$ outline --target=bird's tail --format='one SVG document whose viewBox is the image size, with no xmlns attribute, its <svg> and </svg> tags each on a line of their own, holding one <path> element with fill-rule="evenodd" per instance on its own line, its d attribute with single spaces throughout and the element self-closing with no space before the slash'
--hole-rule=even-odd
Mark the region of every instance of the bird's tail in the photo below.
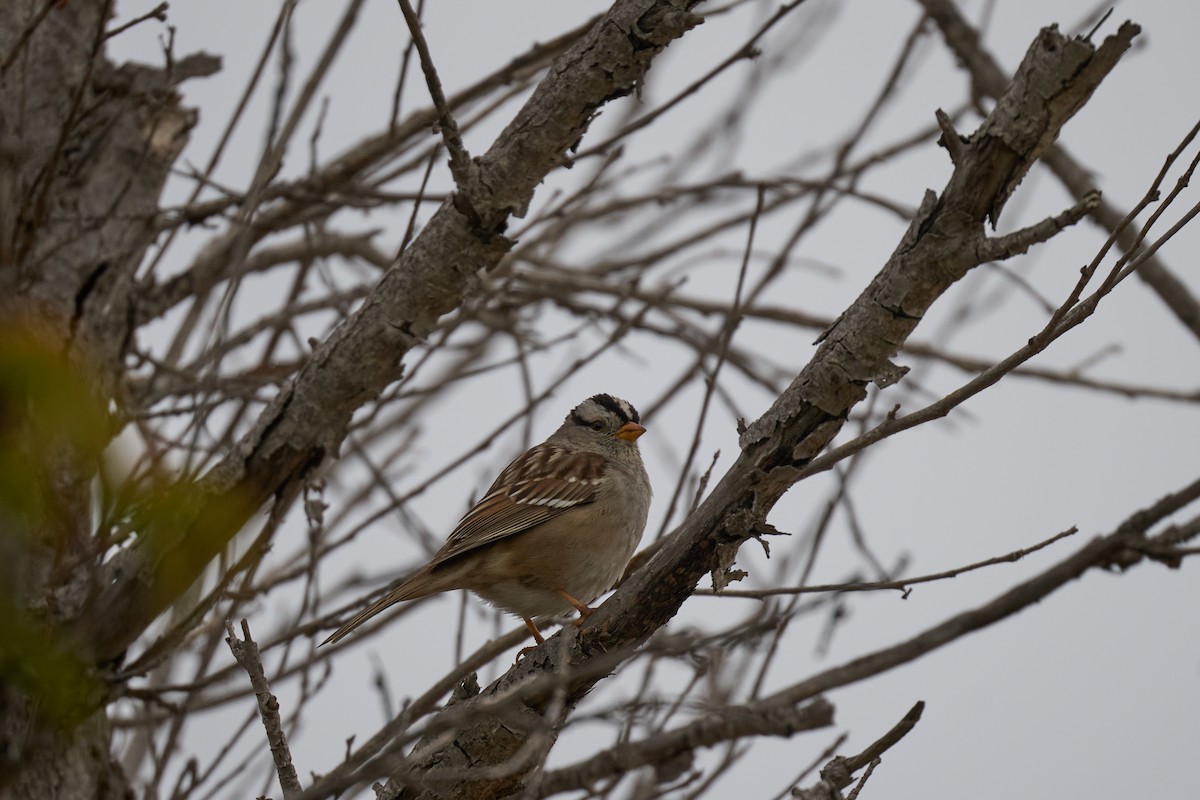
<svg viewBox="0 0 1200 800">
<path fill-rule="evenodd" d="M 367 621 L 397 602 L 423 597 L 439 590 L 429 585 L 428 570 L 423 569 L 403 582 L 395 588 L 357 614 L 331 634 L 327 639 L 322 642 L 321 646 L 337 642 Z"/>
</svg>

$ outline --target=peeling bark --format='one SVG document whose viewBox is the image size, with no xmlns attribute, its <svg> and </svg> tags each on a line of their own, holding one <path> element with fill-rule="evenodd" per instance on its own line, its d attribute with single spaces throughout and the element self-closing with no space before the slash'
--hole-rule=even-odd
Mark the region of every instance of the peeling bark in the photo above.
<svg viewBox="0 0 1200 800">
<path fill-rule="evenodd" d="M 860 296 L 822 336 L 816 354 L 765 414 L 749 425 L 741 437 L 742 453 L 711 493 L 643 567 L 635 572 L 584 624 L 578 639 L 562 643 L 562 631 L 469 702 L 484 703 L 531 685 L 520 713 L 540 721 L 551 696 L 549 688 L 537 689 L 537 677 L 557 676 L 567 683 L 567 709 L 582 699 L 600 679 L 671 619 L 704 574 L 719 566 L 721 547 L 738 544 L 763 531 L 771 508 L 796 480 L 800 469 L 833 439 L 872 381 L 888 380 L 896 368 L 890 363 L 933 302 L 991 252 L 984 225 L 996 218 L 1014 187 L 1130 46 L 1139 29 L 1128 22 L 1098 48 L 1064 37 L 1054 27 L 1041 30 L 1004 96 L 978 130 L 962 141 L 952 177 L 939 195 L 930 194 L 892 257 Z M 400 779 L 414 787 L 402 796 L 422 799 L 507 797 L 522 770 L 494 780 L 470 780 L 470 773 L 507 763 L 517 755 L 527 740 L 516 731 L 500 738 L 493 734 L 498 720 L 483 712 L 479 722 L 460 731 L 452 742 L 420 757 Z M 453 785 L 422 785 L 422 771 L 457 769 L 465 779 Z M 1091 206 L 1084 204 L 1074 214 L 1079 217 Z"/>
</svg>

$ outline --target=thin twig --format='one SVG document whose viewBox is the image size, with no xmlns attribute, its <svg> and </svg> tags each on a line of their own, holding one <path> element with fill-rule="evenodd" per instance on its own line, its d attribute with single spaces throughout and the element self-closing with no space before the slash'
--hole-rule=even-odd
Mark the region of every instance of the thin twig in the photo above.
<svg viewBox="0 0 1200 800">
<path fill-rule="evenodd" d="M 167 16 L 166 12 L 170 5 L 166 2 L 162 2 L 148 12 L 110 31 L 106 32 L 105 39 L 111 39 L 149 19 L 156 19 L 161 22 L 167 22 Z"/>
<path fill-rule="evenodd" d="M 261 661 L 257 644 L 252 638 L 247 620 L 243 619 L 241 623 L 243 640 L 239 640 L 230 621 L 226 619 L 227 642 L 234 657 L 248 674 L 258 702 L 258 707 L 265 729 L 281 787 L 286 798 L 299 794 L 302 790 L 292 758 L 280 717 L 278 700 L 271 692 Z"/>
<path fill-rule="evenodd" d="M 415 45 L 430 94 L 438 114 L 438 124 L 446 147 L 450 157 L 450 168 L 456 184 L 461 192 L 466 192 L 469 186 L 471 159 L 463 144 L 456 122 L 448 106 L 437 71 L 421 28 L 421 21 L 408 0 L 398 0 L 402 12 Z"/>
<path fill-rule="evenodd" d="M 771 588 L 762 590 L 740 590 L 726 589 L 719 592 L 710 590 L 697 589 L 694 594 L 698 596 L 731 597 L 759 599 L 775 596 L 835 592 L 858 592 L 888 590 L 900 590 L 906 599 L 914 585 L 953 578 L 968 572 L 1003 563 L 1013 563 L 1078 532 L 1074 526 L 1034 545 L 968 565 L 940 572 L 902 580 Z"/>
</svg>

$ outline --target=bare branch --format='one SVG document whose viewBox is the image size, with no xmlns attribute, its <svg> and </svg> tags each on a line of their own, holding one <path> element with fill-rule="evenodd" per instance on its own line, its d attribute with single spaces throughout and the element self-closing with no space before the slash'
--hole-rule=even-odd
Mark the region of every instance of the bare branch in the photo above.
<svg viewBox="0 0 1200 800">
<path fill-rule="evenodd" d="M 883 754 L 905 737 L 920 721 L 925 705 L 923 701 L 918 701 L 908 713 L 890 730 L 860 753 L 850 757 L 838 756 L 821 769 L 821 780 L 814 786 L 794 791 L 793 796 L 802 800 L 840 800 L 842 792 L 853 780 L 854 773 L 866 766 L 867 770 L 855 791 L 856 795 L 880 760 Z"/>
<path fill-rule="evenodd" d="M 450 156 L 450 169 L 459 188 L 469 198 L 472 193 L 470 186 L 471 159 L 463 144 L 457 125 L 447 104 L 435 66 L 422 30 L 420 19 L 408 0 L 398 0 L 401 9 L 419 57 L 433 103 L 438 113 L 438 124 L 442 134 L 444 143 Z"/>
<path fill-rule="evenodd" d="M 987 239 L 982 251 L 983 256 L 990 260 L 1004 260 L 1026 252 L 1033 246 L 1047 241 L 1067 228 L 1075 224 L 1097 208 L 1100 202 L 1100 196 L 1097 192 L 1086 195 L 1070 208 L 1055 216 L 1006 235 Z"/>
<path fill-rule="evenodd" d="M 815 356 L 766 414 L 750 425 L 741 436 L 742 454 L 706 500 L 654 556 L 584 623 L 579 647 L 571 659 L 583 664 L 591 657 L 633 650 L 674 615 L 701 575 L 713 568 L 719 545 L 739 542 L 762 530 L 767 512 L 800 475 L 803 468 L 840 430 L 851 408 L 864 398 L 867 384 L 896 371 L 888 359 L 902 346 L 929 305 L 954 282 L 980 263 L 977 255 L 985 219 L 995 220 L 1006 199 L 1032 162 L 1110 70 L 1138 32 L 1136 26 L 1128 25 L 1097 49 L 1065 40 L 1053 29 L 1044 29 L 1032 46 L 1013 86 L 964 147 L 965 154 L 940 197 L 929 197 L 892 258 L 866 290 L 826 333 Z M 527 678 L 539 662 L 529 657 L 479 697 L 485 698 Z M 521 746 L 520 736 L 496 744 L 487 755 L 488 763 L 501 763 Z M 589 691 L 594 681 L 576 678 L 570 696 L 577 700 Z M 462 754 L 449 746 L 438 753 L 445 763 L 462 763 Z M 475 741 L 491 723 L 483 722 L 459 735 Z M 554 637 L 542 649 L 554 653 Z"/>
<path fill-rule="evenodd" d="M 1001 95 L 1007 82 L 1005 74 L 995 59 L 980 46 L 978 34 L 970 25 L 954 3 L 949 0 L 918 0 L 939 27 L 947 44 L 971 75 L 976 92 L 994 99 Z M 1196 337 L 1200 339 L 1200 303 L 1180 280 L 1171 273 L 1160 259 L 1150 258 L 1137 272 Z M 1048 149 L 1043 160 L 1078 201 L 1096 191 L 1089 169 L 1075 160 L 1061 145 L 1055 144 Z M 1092 215 L 1092 219 L 1111 233 L 1119 234 L 1118 242 L 1128 253 L 1133 247 L 1135 231 L 1122 224 L 1123 215 L 1117 208 L 1102 200 Z"/>
<path fill-rule="evenodd" d="M 285 797 L 292 797 L 302 791 L 279 714 L 279 700 L 271 693 L 259 654 L 257 643 L 252 638 L 247 620 L 241 621 L 243 639 L 239 641 L 231 623 L 227 619 L 225 626 L 227 633 L 226 641 L 236 660 L 248 674 L 258 702 L 259 712 L 263 722 L 278 776 L 279 783 Z"/>
<path fill-rule="evenodd" d="M 1111 533 L 1094 539 L 1070 556 L 1030 579 L 1020 583 L 988 603 L 957 615 L 903 642 L 818 674 L 764 698 L 764 702 L 799 702 L 880 673 L 897 665 L 910 662 L 972 632 L 991 625 L 1041 601 L 1058 589 L 1092 569 L 1128 568 L 1145 558 L 1155 558 L 1155 546 L 1169 538 L 1173 542 L 1200 535 L 1200 517 L 1193 519 L 1185 526 L 1164 531 L 1161 538 L 1150 536 L 1149 528 L 1200 498 L 1200 479 L 1130 516 Z"/>
<path fill-rule="evenodd" d="M 511 215 L 523 213 L 536 187 L 580 137 L 601 105 L 625 92 L 641 77 L 656 53 L 696 23 L 682 0 L 669 0 L 651 13 L 649 0 L 617 2 L 589 34 L 563 56 L 561 67 L 547 75 L 513 122 L 478 162 L 481 186 L 489 192 L 467 198 L 478 216 L 469 220 L 451 203 L 444 203 L 351 319 L 337 329 L 260 417 L 255 427 L 203 481 L 199 491 L 216 497 L 233 494 L 240 498 L 221 510 L 222 519 L 204 519 L 205 510 L 221 504 L 205 503 L 193 525 L 145 537 L 155 545 L 141 548 L 136 578 L 113 579 L 99 601 L 89 636 L 94 652 L 113 655 L 123 651 L 175 594 L 161 585 L 163 558 L 178 554 L 178 569 L 196 576 L 255 508 L 280 491 L 299 482 L 338 447 L 353 412 L 400 376 L 403 355 L 435 329 L 439 317 L 455 308 L 479 286 L 478 271 L 492 269 L 512 244 L 501 232 Z M 636 24 L 641 47 L 634 50 L 627 30 Z"/>
<path fill-rule="evenodd" d="M 907 597 L 913 585 L 944 580 L 986 567 L 1004 563 L 1014 563 L 1029 555 L 1077 533 L 1077 528 L 1072 527 L 1034 545 L 958 568 L 901 580 L 788 587 L 779 587 L 761 590 L 748 590 L 726 589 L 719 591 L 696 589 L 693 595 L 702 596 L 762 599 L 772 596 L 835 592 L 850 592 L 892 590 L 899 590 Z"/>
<path fill-rule="evenodd" d="M 705 747 L 747 736 L 769 736 L 790 737 L 796 733 L 830 726 L 833 721 L 833 706 L 819 698 L 801 707 L 779 706 L 772 708 L 742 706 L 719 709 L 681 728 L 641 741 L 619 745 L 600 752 L 584 761 L 546 773 L 540 780 L 539 797 L 545 797 L 569 790 L 586 789 L 601 778 L 622 774 L 642 767 L 662 764 Z"/>
</svg>

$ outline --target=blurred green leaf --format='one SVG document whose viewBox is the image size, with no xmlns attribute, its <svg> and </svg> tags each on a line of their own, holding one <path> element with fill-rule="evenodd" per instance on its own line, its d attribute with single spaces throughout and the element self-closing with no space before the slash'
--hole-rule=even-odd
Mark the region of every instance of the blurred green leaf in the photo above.
<svg viewBox="0 0 1200 800">
<path fill-rule="evenodd" d="M 0 512 L 22 522 L 28 530 L 41 530 L 54 503 L 54 481 L 58 470 L 83 467 L 89 479 L 110 436 L 108 414 L 82 370 L 68 363 L 60 348 L 20 326 L 0 327 Z"/>
<path fill-rule="evenodd" d="M 52 632 L 32 624 L 20 609 L 10 607 L 6 601 L 0 602 L 0 680 L 19 688 L 35 702 L 37 716 L 61 728 L 69 728 L 88 716 L 105 702 L 106 689 L 91 668 L 54 637 Z"/>
</svg>

